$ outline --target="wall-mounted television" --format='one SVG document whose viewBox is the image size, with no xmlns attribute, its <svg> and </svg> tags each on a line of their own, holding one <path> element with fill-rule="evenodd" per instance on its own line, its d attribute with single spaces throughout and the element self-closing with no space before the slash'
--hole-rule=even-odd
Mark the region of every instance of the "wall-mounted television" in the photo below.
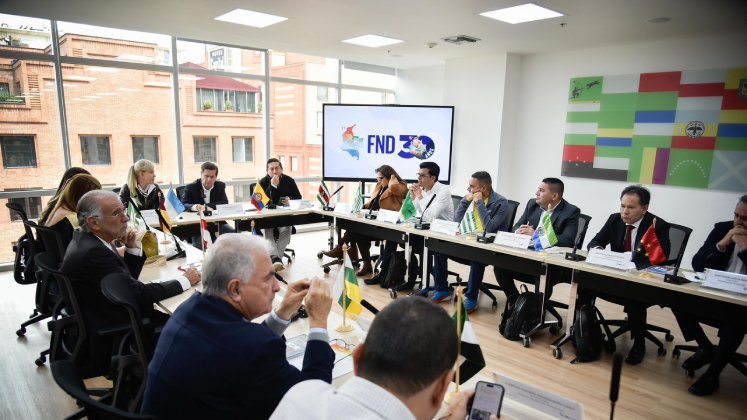
<svg viewBox="0 0 747 420">
<path fill-rule="evenodd" d="M 441 170 L 439 181 L 448 184 L 450 180 L 454 113 L 454 106 L 381 105 L 323 104 L 323 176 L 324 180 L 376 182 L 375 169 L 384 164 L 392 166 L 401 177 L 409 181 L 414 181 L 421 162 L 432 161 L 437 163 Z"/>
</svg>

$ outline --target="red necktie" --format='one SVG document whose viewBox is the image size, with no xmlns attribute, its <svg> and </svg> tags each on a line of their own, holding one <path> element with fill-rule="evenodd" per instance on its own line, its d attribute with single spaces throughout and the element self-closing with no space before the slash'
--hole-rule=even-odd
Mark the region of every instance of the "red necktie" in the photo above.
<svg viewBox="0 0 747 420">
<path fill-rule="evenodd" d="M 624 252 L 630 252 L 632 249 L 631 241 L 632 242 L 631 234 L 634 226 L 632 225 L 627 225 L 626 228 L 626 233 L 624 241 Z"/>
</svg>

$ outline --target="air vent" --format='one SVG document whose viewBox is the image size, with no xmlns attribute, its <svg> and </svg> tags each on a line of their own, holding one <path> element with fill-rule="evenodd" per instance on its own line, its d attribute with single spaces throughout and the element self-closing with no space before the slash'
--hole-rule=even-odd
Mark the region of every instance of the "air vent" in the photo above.
<svg viewBox="0 0 747 420">
<path fill-rule="evenodd" d="M 466 43 L 475 43 L 479 41 L 480 41 L 480 39 L 475 37 L 464 35 L 457 35 L 455 36 L 454 36 L 443 38 L 443 41 L 454 44 L 460 45 Z"/>
</svg>

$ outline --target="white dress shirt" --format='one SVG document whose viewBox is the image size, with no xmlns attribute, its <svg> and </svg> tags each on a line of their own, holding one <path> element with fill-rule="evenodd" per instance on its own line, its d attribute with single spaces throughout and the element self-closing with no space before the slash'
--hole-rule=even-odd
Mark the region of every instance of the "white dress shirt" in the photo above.
<svg viewBox="0 0 747 420">
<path fill-rule="evenodd" d="M 428 223 L 435 219 L 439 219 L 453 221 L 454 217 L 453 201 L 451 197 L 451 193 L 449 187 L 444 184 L 436 182 L 430 191 L 423 191 L 422 199 L 414 198 L 413 202 L 419 215 L 422 215 L 422 221 Z M 425 213 L 423 213 L 434 194 L 436 197 Z"/>
</svg>

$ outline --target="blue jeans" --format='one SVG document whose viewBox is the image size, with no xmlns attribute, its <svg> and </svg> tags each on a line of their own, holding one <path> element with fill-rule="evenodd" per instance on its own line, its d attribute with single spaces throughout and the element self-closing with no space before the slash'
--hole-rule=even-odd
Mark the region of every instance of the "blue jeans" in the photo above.
<svg viewBox="0 0 747 420">
<path fill-rule="evenodd" d="M 468 287 L 465 296 L 470 299 L 476 300 L 478 296 L 479 290 L 483 280 L 486 265 L 481 263 L 459 258 L 450 258 L 457 262 L 470 265 L 470 270 L 468 282 Z M 436 291 L 444 291 L 448 290 L 448 284 L 447 280 L 448 270 L 448 261 L 449 257 L 435 253 L 434 258 L 433 272 Z"/>
</svg>

